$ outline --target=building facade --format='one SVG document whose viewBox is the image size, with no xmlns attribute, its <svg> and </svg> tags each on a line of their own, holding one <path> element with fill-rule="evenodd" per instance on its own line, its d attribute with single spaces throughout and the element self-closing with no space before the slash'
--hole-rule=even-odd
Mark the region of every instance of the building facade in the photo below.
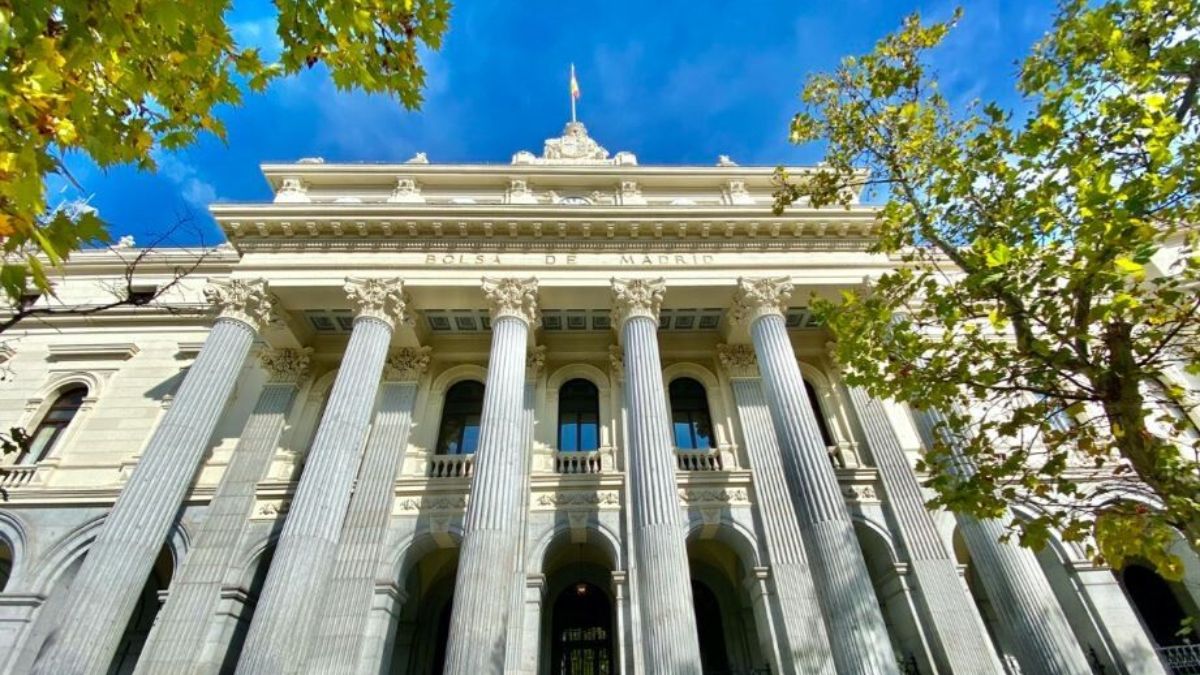
<svg viewBox="0 0 1200 675">
<path fill-rule="evenodd" d="M 805 308 L 810 296 L 831 297 L 896 264 L 869 252 L 875 217 L 872 207 L 771 212 L 772 169 L 739 166 L 724 156 L 713 166 L 643 166 L 627 151 L 610 155 L 573 122 L 538 155 L 522 151 L 504 165 L 436 165 L 420 155 L 402 164 L 346 165 L 310 160 L 262 167 L 276 195 L 271 203 L 212 206 L 229 243 L 208 252 L 157 250 L 138 266 L 136 283 L 152 292 L 192 264 L 196 268 L 151 305 L 26 323 L 1 349 L 0 415 L 34 434 L 29 451 L 9 458 L 0 482 L 0 668 L 10 673 L 741 673 L 1165 673 L 1169 658 L 1187 657 L 1172 628 L 1200 599 L 1200 561 L 1181 544 L 1189 575 L 1173 585 L 1134 565 L 1118 574 L 1090 563 L 1079 548 L 1056 541 L 1038 553 L 997 542 L 1003 524 L 926 511 L 915 465 L 930 420 L 843 384 L 828 354 L 828 337 Z M 77 255 L 58 288 L 59 301 L 86 306 L 104 301 L 135 250 Z"/>
</svg>

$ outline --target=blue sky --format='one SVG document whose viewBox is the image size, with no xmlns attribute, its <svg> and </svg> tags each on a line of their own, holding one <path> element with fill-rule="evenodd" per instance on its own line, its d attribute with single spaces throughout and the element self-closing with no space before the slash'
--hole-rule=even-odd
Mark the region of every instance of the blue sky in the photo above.
<svg viewBox="0 0 1200 675">
<path fill-rule="evenodd" d="M 786 129 L 806 74 L 831 69 L 842 56 L 866 52 L 879 37 L 897 27 L 903 15 L 916 9 L 929 18 L 946 18 L 959 2 L 898 0 L 696 2 L 612 0 L 608 2 L 461 0 L 454 8 L 442 51 L 427 56 L 428 80 L 423 109 L 410 113 L 388 97 L 336 91 L 320 68 L 274 84 L 265 94 L 249 96 L 242 106 L 219 111 L 228 128 L 227 143 L 209 137 L 183 152 L 161 156 L 157 175 L 122 166 L 103 173 L 79 157 L 71 159 L 72 170 L 116 235 L 133 234 L 141 244 L 169 229 L 181 213 L 193 213 L 198 227 L 172 236 L 176 244 L 219 243 L 222 237 L 204 209 L 211 202 L 265 201 L 271 197 L 258 163 L 320 156 L 329 161 L 401 161 L 422 150 L 435 162 L 506 162 L 520 148 L 539 152 L 544 138 L 558 134 L 569 116 L 568 67 L 574 61 L 582 91 L 579 118 L 609 151 L 633 150 L 641 163 L 714 163 L 719 153 L 745 164 L 811 163 L 819 159 L 819 148 L 789 146 Z M 1053 1 L 963 1 L 966 16 L 936 57 L 944 91 L 961 103 L 977 97 L 1013 104 L 1015 64 L 1050 25 Z M 238 41 L 262 46 L 269 55 L 275 45 L 273 11 L 270 2 L 237 0 L 229 19 Z M 51 201 L 77 196 L 63 193 Z"/>
</svg>

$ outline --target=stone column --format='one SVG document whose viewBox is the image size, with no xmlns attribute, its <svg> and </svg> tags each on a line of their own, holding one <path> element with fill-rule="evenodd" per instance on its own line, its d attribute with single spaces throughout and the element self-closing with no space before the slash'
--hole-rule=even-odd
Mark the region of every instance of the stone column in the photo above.
<svg viewBox="0 0 1200 675">
<path fill-rule="evenodd" d="M 206 299 L 220 312 L 193 366 L 188 370 L 175 400 L 152 435 L 140 461 L 109 514 L 71 586 L 58 636 L 35 663 L 33 672 L 46 675 L 89 674 L 107 670 L 154 563 L 176 518 L 257 332 L 269 316 L 271 305 L 264 280 L 232 280 L 210 284 L 205 290 Z"/>
<path fill-rule="evenodd" d="M 1002 674 L 1002 670 L 975 606 L 960 578 L 957 565 L 944 544 L 925 504 L 925 500 L 913 469 L 897 437 L 883 405 L 860 387 L 850 387 L 850 399 L 881 480 L 886 497 L 886 503 L 894 518 L 897 535 L 909 556 L 910 576 L 916 583 L 918 600 L 927 617 L 926 628 L 938 669 L 955 673 Z"/>
<path fill-rule="evenodd" d="M 524 585 L 524 579 L 513 575 L 522 532 L 521 513 L 526 502 L 525 478 L 527 429 L 524 392 L 527 350 L 531 330 L 539 324 L 536 280 L 507 279 L 484 280 L 484 291 L 492 311 L 492 337 L 481 422 L 456 581 L 444 672 L 448 675 L 480 675 L 504 672 L 513 583 Z"/>
<path fill-rule="evenodd" d="M 1033 551 L 1015 544 L 1000 542 L 1006 527 L 999 519 L 982 520 L 962 514 L 955 514 L 959 529 L 988 598 L 999 619 L 999 628 L 1008 640 L 1024 674 L 1041 675 L 1062 674 L 1087 675 L 1092 670 Z M 925 443 L 931 447 L 939 435 L 954 450 L 954 442 L 942 429 L 943 415 L 933 410 L 913 410 Z M 969 459 L 955 451 L 956 462 L 952 470 L 966 475 L 974 470 Z"/>
<path fill-rule="evenodd" d="M 527 579 L 526 559 L 530 487 L 530 473 L 533 437 L 535 397 L 538 379 L 544 367 L 546 346 L 538 346 L 531 351 L 527 359 L 526 380 L 524 391 L 524 406 L 526 438 L 522 447 L 522 464 L 521 474 L 523 482 L 518 529 L 520 533 L 517 553 L 514 559 L 514 576 L 519 579 Z M 531 641 L 526 629 L 526 601 L 525 584 L 514 583 L 512 589 L 509 630 L 506 645 L 506 660 L 505 673 L 522 673 L 524 661 L 523 653 L 529 644 L 537 645 L 537 632 L 533 633 Z"/>
<path fill-rule="evenodd" d="M 137 664 L 137 673 L 161 673 L 165 675 L 209 672 L 196 655 L 202 651 L 220 599 L 222 582 L 231 563 L 239 551 L 238 547 L 254 506 L 257 483 L 263 478 L 274 454 L 301 380 L 308 374 L 309 350 L 280 349 L 263 351 L 259 361 L 269 377 L 247 422 L 188 553 L 171 583 L 168 599 L 156 621 L 156 626 Z"/>
<path fill-rule="evenodd" d="M 334 568 L 338 542 L 344 521 L 393 331 L 399 322 L 411 322 L 399 279 L 347 279 L 345 290 L 357 312 L 349 341 L 296 490 L 248 633 L 237 670 L 239 674 L 278 675 L 300 671 L 316 620 L 324 611 L 325 592 Z"/>
<path fill-rule="evenodd" d="M 755 493 L 781 616 L 779 673 L 834 673 L 833 657 L 803 541 L 798 518 L 786 484 L 780 450 L 764 394 L 753 347 L 743 344 L 718 345 L 718 358 L 731 379 L 735 403 L 754 477 Z"/>
<path fill-rule="evenodd" d="M 640 606 L 641 644 L 646 672 L 678 675 L 702 672 L 684 531 L 677 494 L 676 463 L 657 336 L 659 310 L 665 289 L 662 280 L 612 280 L 614 300 L 613 323 L 621 339 L 623 353 L 625 408 L 628 418 L 629 486 L 628 490 L 633 546 L 633 566 Z"/>
<path fill-rule="evenodd" d="M 321 628 L 310 652 L 306 670 L 313 673 L 351 674 L 371 670 L 362 662 L 368 622 L 375 594 L 376 572 L 382 556 L 394 499 L 396 478 L 407 448 L 418 381 L 430 361 L 430 348 L 401 348 L 387 360 L 377 410 L 350 501 L 337 552 L 337 559 L 322 607 Z"/>
<path fill-rule="evenodd" d="M 824 614 L 837 673 L 897 673 L 897 665 L 885 625 L 837 478 L 819 432 L 787 332 L 783 314 L 793 286 L 785 279 L 740 280 L 730 317 L 736 322 L 748 324 L 762 376 L 768 407 L 783 456 L 783 466 L 799 521 L 821 608 Z"/>
</svg>

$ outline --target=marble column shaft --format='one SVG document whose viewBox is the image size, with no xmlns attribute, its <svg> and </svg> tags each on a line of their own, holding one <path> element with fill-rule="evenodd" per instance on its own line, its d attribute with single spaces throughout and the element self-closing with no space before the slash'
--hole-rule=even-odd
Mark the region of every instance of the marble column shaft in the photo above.
<svg viewBox="0 0 1200 675">
<path fill-rule="evenodd" d="M 624 375 L 624 405 L 628 417 L 629 493 L 634 559 L 633 573 L 637 576 L 644 667 L 648 673 L 679 675 L 701 673 L 699 644 L 691 587 L 691 580 L 676 479 L 676 460 L 657 338 L 658 312 L 664 290 L 661 280 L 614 281 L 615 312 L 623 350 Z"/>
<path fill-rule="evenodd" d="M 913 469 L 896 435 L 882 402 L 873 398 L 860 387 L 850 387 L 850 398 L 880 477 L 886 497 L 886 503 L 896 522 L 897 535 L 908 554 L 910 574 L 918 589 L 918 601 L 922 604 L 929 621 L 927 630 L 939 668 L 947 672 L 986 675 L 1001 675 L 1002 671 L 977 609 L 962 582 L 957 565 L 941 538 L 925 503 L 925 499 Z"/>
<path fill-rule="evenodd" d="M 285 349 L 265 351 L 259 360 L 272 379 L 265 384 L 194 538 L 194 542 L 171 583 L 168 599 L 156 620 L 156 626 L 138 661 L 136 673 L 171 675 L 208 672 L 209 667 L 196 657 L 203 650 L 220 598 L 223 579 L 236 556 L 254 506 L 257 485 L 267 471 L 276 449 L 299 385 L 308 368 L 308 355 L 304 351 Z"/>
<path fill-rule="evenodd" d="M 389 358 L 376 412 L 338 546 L 336 563 L 326 594 L 318 637 L 310 651 L 306 671 L 313 673 L 347 675 L 365 671 L 362 658 L 368 623 L 376 590 L 376 573 L 381 562 L 393 505 L 396 477 L 403 462 L 410 432 L 418 379 L 429 363 L 429 349 L 405 348 Z"/>
<path fill-rule="evenodd" d="M 33 672 L 42 675 L 86 675 L 107 671 L 155 561 L 171 529 L 251 347 L 257 328 L 266 320 L 271 304 L 262 281 L 238 281 L 211 284 L 205 291 L 206 298 L 221 311 L 196 360 L 183 379 L 176 398 L 153 433 L 133 473 L 104 522 L 69 590 L 69 597 L 57 635 L 34 665 Z"/>
<path fill-rule="evenodd" d="M 754 281 L 741 280 L 735 302 L 735 321 L 748 322 L 776 435 L 783 454 L 783 465 L 796 508 L 838 674 L 897 674 L 897 664 L 881 612 L 841 489 L 821 436 L 786 329 L 782 311 L 792 288 L 786 280 L 763 279 Z"/>
<path fill-rule="evenodd" d="M 237 668 L 240 675 L 280 675 L 300 672 L 318 616 L 322 613 L 325 594 L 336 561 L 337 547 L 359 464 L 395 323 L 405 315 L 399 280 L 373 279 L 347 282 L 346 290 L 358 310 L 343 359 L 289 508 Z"/>
<path fill-rule="evenodd" d="M 833 657 L 799 526 L 798 518 L 785 481 L 780 452 L 751 347 L 744 345 L 729 345 L 722 348 L 719 356 L 732 377 L 732 389 L 754 478 L 755 494 L 770 564 L 771 573 L 782 621 L 781 667 L 783 673 L 834 673 Z"/>
<path fill-rule="evenodd" d="M 526 437 L 522 450 L 522 475 L 524 483 L 522 490 L 523 498 L 521 508 L 519 530 L 521 534 L 518 544 L 517 554 L 514 559 L 514 576 L 524 582 L 527 576 L 526 557 L 530 488 L 530 478 L 536 385 L 536 381 L 544 361 L 545 346 L 537 348 L 530 358 L 524 396 Z M 506 660 L 505 673 L 520 674 L 524 666 L 524 651 L 527 643 L 526 610 L 526 583 L 512 585 L 512 603 L 506 649 Z M 539 636 L 536 630 L 531 633 L 535 645 Z"/>
<path fill-rule="evenodd" d="M 979 519 L 963 514 L 955 514 L 959 529 L 986 593 L 999 619 L 999 628 L 1006 636 L 1025 675 L 1087 675 L 1092 669 L 1033 551 L 1019 545 L 1000 541 L 1006 529 L 1003 521 L 995 519 Z M 926 444 L 932 447 L 936 433 L 949 440 L 952 450 L 955 446 L 940 430 L 941 414 L 930 410 L 913 410 L 919 429 Z M 956 452 L 955 472 L 972 472 L 973 468 L 968 458 Z"/>
<path fill-rule="evenodd" d="M 512 575 L 522 535 L 520 514 L 526 499 L 523 472 L 527 436 L 524 394 L 527 349 L 531 327 L 537 320 L 535 280 L 502 279 L 494 281 L 485 280 L 485 292 L 492 307 L 492 338 L 480 426 L 455 587 L 444 673 L 448 675 L 498 675 L 504 671 L 513 584 L 524 585 L 524 580 Z"/>
</svg>

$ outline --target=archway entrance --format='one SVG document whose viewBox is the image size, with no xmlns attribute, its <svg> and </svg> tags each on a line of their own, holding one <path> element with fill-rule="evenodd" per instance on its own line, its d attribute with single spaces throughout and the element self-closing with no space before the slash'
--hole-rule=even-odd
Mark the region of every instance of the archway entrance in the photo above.
<svg viewBox="0 0 1200 675">
<path fill-rule="evenodd" d="M 1128 565 L 1119 573 L 1119 578 L 1151 636 L 1159 647 L 1169 647 L 1197 642 L 1196 628 L 1184 624 L 1189 614 L 1179 599 L 1180 593 L 1165 579 L 1147 565 L 1133 563 Z"/>
<path fill-rule="evenodd" d="M 591 583 L 581 581 L 565 588 L 554 601 L 552 621 L 551 672 L 555 675 L 610 675 L 616 672 L 614 651 L 611 604 L 606 594 Z"/>
</svg>

